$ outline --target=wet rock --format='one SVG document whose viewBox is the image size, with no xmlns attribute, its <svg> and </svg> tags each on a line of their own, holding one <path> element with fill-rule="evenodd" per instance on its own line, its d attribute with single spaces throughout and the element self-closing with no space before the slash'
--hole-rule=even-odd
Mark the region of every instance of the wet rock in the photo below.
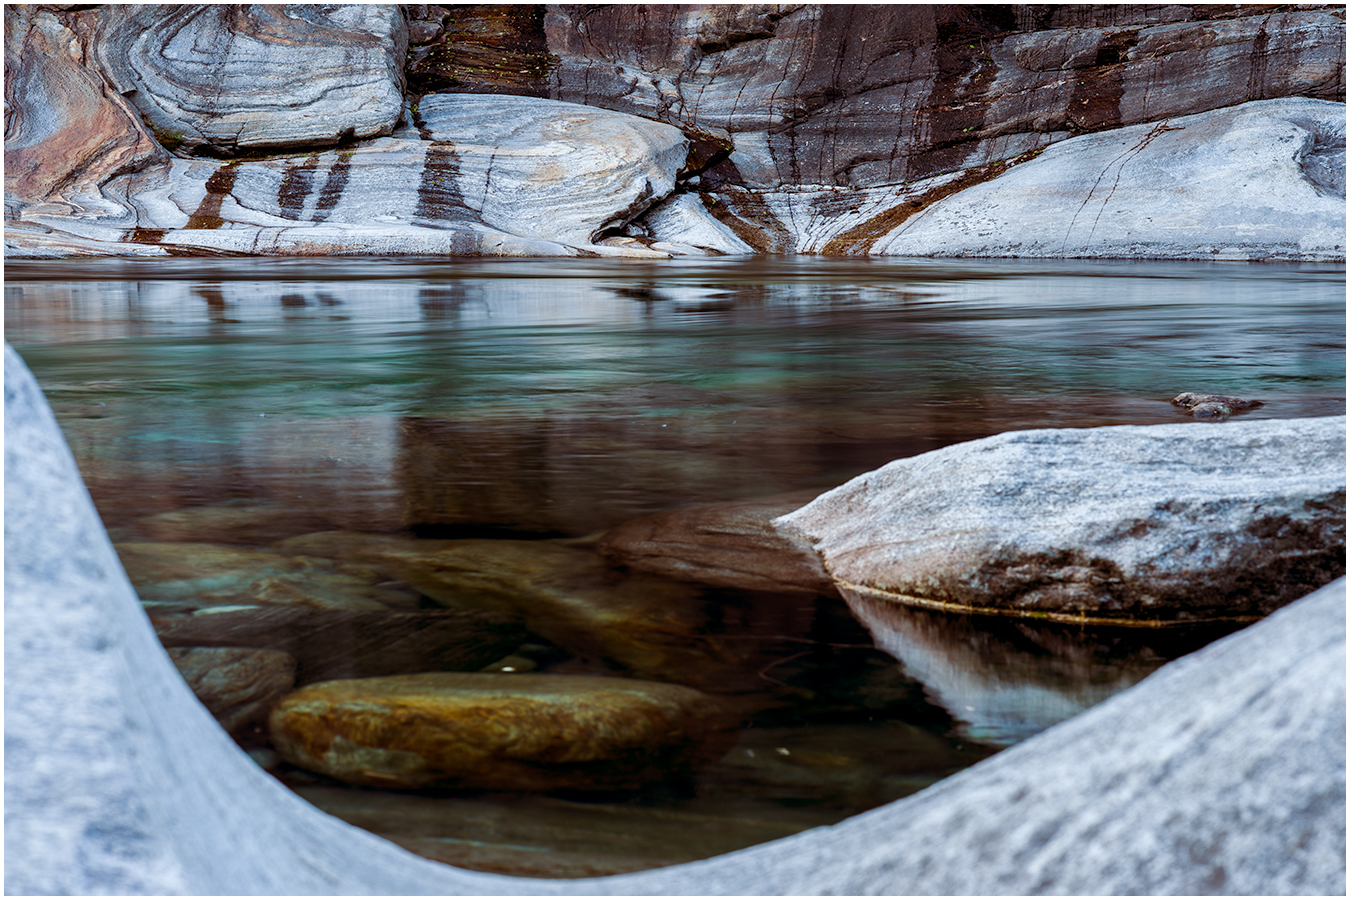
<svg viewBox="0 0 1350 900">
<path fill-rule="evenodd" d="M 377 4 L 343 7 L 292 5 L 188 5 L 174 6 L 107 6 L 91 12 L 90 41 L 97 63 L 119 93 L 129 98 L 167 148 L 185 155 L 203 147 L 221 156 L 252 148 L 332 146 L 345 137 L 360 139 L 390 134 L 401 114 L 407 35 L 405 19 L 395 4 Z"/>
<path fill-rule="evenodd" d="M 195 695 L 227 731 L 233 732 L 253 723 L 265 720 L 273 702 L 292 690 L 295 683 L 296 661 L 288 654 L 272 650 L 224 647 L 186 647 L 168 649 L 169 655 Z"/>
<path fill-rule="evenodd" d="M 1173 629 L 1146 629 L 1068 625 L 989 616 L 959 615 L 904 606 L 845 589 L 845 598 L 854 614 L 867 626 L 878 646 L 900 660 L 906 674 L 922 682 L 925 694 L 950 714 L 956 735 L 993 747 L 1008 747 L 1074 716 L 1141 681 L 1164 664 L 1238 628 L 1230 624 Z"/>
<path fill-rule="evenodd" d="M 146 542 L 118 544 L 117 552 L 143 603 L 183 610 L 215 606 L 246 605 L 291 605 L 322 609 L 387 611 L 393 609 L 416 609 L 421 599 L 416 592 L 392 582 L 377 570 L 323 559 L 281 555 L 265 551 L 211 544 Z"/>
<path fill-rule="evenodd" d="M 275 546 L 278 551 L 348 559 L 368 563 L 412 584 L 425 595 L 450 608 L 492 610 L 518 616 L 531 631 L 588 660 L 601 661 L 640 677 L 672 681 L 716 692 L 764 689 L 766 683 L 744 664 L 762 648 L 737 646 L 706 630 L 709 618 L 704 597 L 696 588 L 641 574 L 629 575 L 614 570 L 593 552 L 550 541 L 474 540 L 407 540 L 388 536 L 333 532 L 292 538 Z"/>
<path fill-rule="evenodd" d="M 503 790 L 632 789 L 707 762 L 725 752 L 733 723 L 714 699 L 686 687 L 630 680 L 522 674 L 425 674 L 376 679 L 324 682 L 288 695 L 270 717 L 270 736 L 280 755 L 293 764 L 351 783 L 385 787 L 437 786 Z"/>
<path fill-rule="evenodd" d="M 810 545 L 798 535 L 777 533 L 769 520 L 792 511 L 819 494 L 816 490 L 758 499 L 695 507 L 648 516 L 628 522 L 608 532 L 595 547 L 599 553 L 615 564 L 672 578 L 732 589 L 833 594 L 833 586 Z"/>
<path fill-rule="evenodd" d="M 475 671 L 504 656 L 525 639 L 525 630 L 514 617 L 497 613 L 463 610 L 430 609 L 413 611 L 317 609 L 303 606 L 227 606 L 185 611 L 150 608 L 150 619 L 161 642 L 168 647 L 248 647 L 286 653 L 296 661 L 296 683 L 303 685 L 319 681 L 443 671 Z"/>
<path fill-rule="evenodd" d="M 1220 395 L 1200 394 L 1185 392 L 1172 399 L 1174 405 L 1184 408 L 1193 417 L 1201 419 L 1226 419 L 1236 411 L 1262 407 L 1264 404 L 1260 401 Z"/>
<path fill-rule="evenodd" d="M 869 245 L 871 254 L 908 256 L 1000 256 L 1246 260 L 1250 259 L 1337 260 L 1345 259 L 1344 103 L 1295 98 L 1246 103 L 1231 108 L 1134 126 L 1065 141 L 896 223 Z M 1322 160 L 1335 158 L 1335 178 L 1326 177 Z"/>
<path fill-rule="evenodd" d="M 436 94 L 420 98 L 414 120 L 420 136 L 431 143 L 426 165 L 433 173 L 452 179 L 455 197 L 447 197 L 476 212 L 487 225 L 513 234 L 580 247 L 590 246 L 604 229 L 621 226 L 672 191 L 688 144 L 678 129 L 652 121 L 576 104 L 528 97 Z"/>
<path fill-rule="evenodd" d="M 1345 573 L 1345 418 L 1251 421 L 1215 430 L 1176 425 L 1011 432 L 900 460 L 853 480 L 774 523 L 810 536 L 839 588 L 899 603 L 1080 621 L 1096 619 L 1163 623 L 1262 616 Z"/>
</svg>

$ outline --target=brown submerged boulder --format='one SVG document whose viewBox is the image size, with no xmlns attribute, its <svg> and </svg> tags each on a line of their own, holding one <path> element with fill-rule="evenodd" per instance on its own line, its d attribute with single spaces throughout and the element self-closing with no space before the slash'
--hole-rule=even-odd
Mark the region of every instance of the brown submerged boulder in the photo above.
<svg viewBox="0 0 1350 900">
<path fill-rule="evenodd" d="M 233 731 L 266 718 L 272 703 L 291 690 L 295 683 L 296 661 L 288 654 L 276 651 L 233 647 L 184 647 L 169 649 L 169 655 L 195 695 L 227 731 Z"/>
<path fill-rule="evenodd" d="M 626 522 L 607 533 L 596 546 L 599 554 L 617 564 L 671 578 L 730 589 L 835 595 L 835 589 L 809 542 L 794 534 L 779 533 L 770 521 L 796 509 L 820 493 L 813 490 L 757 499 L 706 505 L 664 512 Z"/>
<path fill-rule="evenodd" d="M 428 597 L 450 608 L 488 610 L 516 615 L 529 630 L 586 659 L 602 662 L 636 676 L 680 683 L 719 693 L 761 689 L 766 684 L 744 665 L 745 657 L 759 649 L 732 645 L 707 630 L 706 600 L 698 588 L 639 573 L 618 572 L 592 551 L 550 541 L 476 540 L 420 540 L 347 532 L 326 532 L 289 539 L 274 546 L 280 551 L 345 559 L 370 564 L 410 583 Z"/>
<path fill-rule="evenodd" d="M 527 635 L 516 617 L 499 613 L 468 610 L 358 610 L 318 609 L 300 606 L 236 606 L 183 610 L 150 610 L 151 622 L 162 644 L 172 648 L 249 648 L 283 652 L 294 659 L 295 682 L 301 685 L 340 678 L 363 678 L 437 671 L 475 671 L 517 648 Z"/>
<path fill-rule="evenodd" d="M 420 674 L 377 679 L 325 682 L 295 692 L 281 701 L 270 717 L 271 739 L 282 757 L 293 764 L 354 784 L 399 788 L 431 786 L 497 790 L 634 789 L 719 758 L 730 745 L 734 723 L 715 699 L 687 687 L 624 679 L 530 674 Z"/>
</svg>

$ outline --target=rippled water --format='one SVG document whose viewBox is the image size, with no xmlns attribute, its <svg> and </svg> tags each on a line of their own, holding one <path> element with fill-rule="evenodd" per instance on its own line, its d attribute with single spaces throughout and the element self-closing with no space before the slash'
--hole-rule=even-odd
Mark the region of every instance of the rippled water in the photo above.
<svg viewBox="0 0 1350 900">
<path fill-rule="evenodd" d="M 1235 394 L 1265 401 L 1250 419 L 1345 413 L 1345 266 L 1021 261 L 863 261 L 786 258 L 655 262 L 578 260 L 191 260 L 10 263 L 5 284 L 6 335 L 43 384 L 115 542 L 193 541 L 259 548 L 306 533 L 337 529 L 424 538 L 572 539 L 569 548 L 635 517 L 698 504 L 825 490 L 893 459 L 1012 429 L 1191 422 L 1167 401 L 1182 390 Z M 911 792 L 1110 695 L 1221 632 L 1144 636 L 889 609 L 849 608 L 838 598 L 793 599 L 710 588 L 697 601 L 705 632 L 760 647 L 740 657 L 758 698 L 732 751 L 698 777 L 624 797 L 360 791 L 282 764 L 272 769 L 311 802 L 431 857 L 486 870 L 567 877 L 648 867 L 710 855 L 832 821 Z M 591 671 L 595 666 L 536 639 L 539 672 Z M 267 761 L 266 736 L 257 728 L 239 738 Z"/>
</svg>

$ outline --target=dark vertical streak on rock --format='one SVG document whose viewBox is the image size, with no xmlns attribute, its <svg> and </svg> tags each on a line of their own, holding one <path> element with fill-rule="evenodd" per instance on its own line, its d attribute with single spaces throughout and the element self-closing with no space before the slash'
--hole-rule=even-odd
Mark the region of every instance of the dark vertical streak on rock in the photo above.
<svg viewBox="0 0 1350 900">
<path fill-rule="evenodd" d="M 414 215 L 424 224 L 435 226 L 476 221 L 476 217 L 465 204 L 456 182 L 460 171 L 458 156 L 454 149 L 454 143 L 447 141 L 435 141 L 428 148 L 418 189 L 418 202 Z"/>
<path fill-rule="evenodd" d="M 1122 124 L 1120 104 L 1124 91 L 1124 64 L 1129 51 L 1138 43 L 1138 29 L 1104 34 L 1092 67 L 1076 71 L 1073 75 L 1074 87 L 1068 106 L 1066 117 L 1068 129 L 1076 135 L 1118 127 Z"/>
<path fill-rule="evenodd" d="M 206 182 L 207 193 L 184 227 L 185 230 L 219 229 L 224 222 L 220 215 L 223 202 L 231 193 L 237 173 L 238 160 L 221 166 Z"/>
<path fill-rule="evenodd" d="M 1267 77 L 1269 36 L 1267 28 L 1269 21 L 1268 17 L 1262 23 L 1260 30 L 1253 42 L 1250 67 L 1245 100 L 1250 101 L 1266 99 L 1265 92 Z"/>
<path fill-rule="evenodd" d="M 299 221 L 305 202 L 312 190 L 313 175 L 318 165 L 319 153 L 315 152 L 305 159 L 303 163 L 286 167 L 278 192 L 277 199 L 282 215 Z"/>
<path fill-rule="evenodd" d="M 330 170 L 316 203 L 314 222 L 324 222 L 341 197 L 349 178 L 353 151 L 339 151 L 337 160 Z"/>
</svg>

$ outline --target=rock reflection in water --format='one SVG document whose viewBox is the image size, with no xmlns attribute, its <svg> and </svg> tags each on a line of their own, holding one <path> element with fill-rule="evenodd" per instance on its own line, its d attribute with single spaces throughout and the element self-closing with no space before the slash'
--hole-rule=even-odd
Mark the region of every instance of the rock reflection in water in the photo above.
<svg viewBox="0 0 1350 900">
<path fill-rule="evenodd" d="M 927 696 L 953 716 L 957 732 L 970 740 L 997 747 L 1008 747 L 1071 717 L 1136 684 L 1164 664 L 1239 628 L 1235 625 L 1215 624 L 1185 628 L 1149 629 L 1064 625 L 990 615 L 962 615 L 907 607 L 843 589 L 848 606 L 871 633 L 877 645 L 901 661 L 908 675 L 923 683 Z"/>
</svg>

